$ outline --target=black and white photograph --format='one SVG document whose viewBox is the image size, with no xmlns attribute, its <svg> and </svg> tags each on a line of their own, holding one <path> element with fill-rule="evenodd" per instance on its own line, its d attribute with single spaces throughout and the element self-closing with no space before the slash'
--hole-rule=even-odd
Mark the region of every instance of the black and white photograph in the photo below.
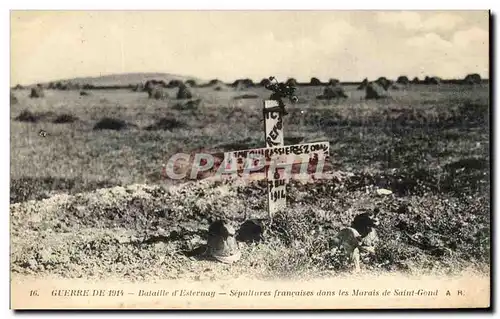
<svg viewBox="0 0 500 319">
<path fill-rule="evenodd" d="M 10 10 L 10 199 L 9 208 L 11 309 L 308 309 L 491 308 L 492 227 L 491 222 L 491 161 L 490 10 L 405 10 L 70 10 L 64 11 Z"/>
</svg>

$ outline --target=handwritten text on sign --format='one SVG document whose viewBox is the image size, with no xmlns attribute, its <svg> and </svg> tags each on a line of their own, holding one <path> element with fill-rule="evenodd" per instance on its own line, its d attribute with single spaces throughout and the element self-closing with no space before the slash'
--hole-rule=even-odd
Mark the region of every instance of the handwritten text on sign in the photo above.
<svg viewBox="0 0 500 319">
<path fill-rule="evenodd" d="M 286 207 L 286 182 L 285 177 L 276 166 L 277 162 L 283 163 L 287 163 L 288 158 L 282 158 L 276 159 L 276 155 L 289 155 L 282 152 L 277 154 L 274 152 L 267 152 L 272 159 L 270 165 L 266 166 L 266 177 L 268 182 L 272 182 L 272 184 L 268 184 L 268 212 L 271 216 L 278 211 Z M 264 101 L 265 119 L 265 140 L 267 148 L 280 147 L 284 147 L 283 122 L 282 113 L 274 111 L 270 111 L 270 108 L 275 108 L 278 106 L 278 102 L 274 100 Z M 265 156 L 266 150 L 262 151 L 259 153 L 252 153 L 252 156 Z M 290 164 L 292 164 L 295 159 L 290 159 Z"/>
<path fill-rule="evenodd" d="M 273 173 L 272 179 L 279 179 L 280 177 L 274 176 L 277 168 L 281 176 L 283 171 L 288 174 L 280 178 L 289 179 L 292 174 L 312 174 L 311 167 L 317 173 L 321 172 L 325 162 L 329 155 L 329 150 L 330 146 L 328 142 L 319 142 L 313 143 L 267 148 L 262 148 L 224 153 L 225 171 L 221 174 L 231 174 L 237 172 L 245 174 L 254 174 L 264 172 L 266 168 Z"/>
<path fill-rule="evenodd" d="M 265 137 L 266 147 L 284 146 L 283 123 L 283 119 L 279 112 L 265 112 Z M 264 109 L 276 108 L 279 105 L 277 101 L 273 100 L 265 100 L 264 103 Z"/>
<path fill-rule="evenodd" d="M 295 175 L 314 175 L 315 178 L 320 178 L 321 173 L 325 170 L 330 170 L 329 155 L 329 142 L 318 142 L 298 145 L 292 145 L 270 148 L 263 148 L 229 152 L 223 153 L 207 153 L 207 152 L 191 154 L 180 153 L 176 154 L 170 158 L 163 172 L 163 177 L 171 179 L 203 179 L 211 177 L 217 177 L 226 178 L 229 176 L 254 180 L 266 179 L 265 173 L 270 168 L 278 169 L 281 174 L 284 170 L 288 175 L 285 179 L 295 178 Z"/>
</svg>

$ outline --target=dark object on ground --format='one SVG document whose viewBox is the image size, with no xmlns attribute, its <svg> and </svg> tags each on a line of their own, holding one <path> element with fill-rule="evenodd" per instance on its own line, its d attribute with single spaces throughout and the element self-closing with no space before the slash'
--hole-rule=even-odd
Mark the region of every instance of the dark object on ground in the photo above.
<svg viewBox="0 0 500 319">
<path fill-rule="evenodd" d="M 245 99 L 255 99 L 260 97 L 256 94 L 242 94 L 244 95 L 240 95 L 233 98 L 234 100 Z"/>
<path fill-rule="evenodd" d="M 400 84 L 405 85 L 409 84 L 410 82 L 407 76 L 400 76 L 396 81 L 396 83 Z"/>
<path fill-rule="evenodd" d="M 197 85 L 196 81 L 191 79 L 192 80 L 186 80 L 185 83 L 188 87 L 196 87 Z"/>
<path fill-rule="evenodd" d="M 314 77 L 312 77 L 310 81 L 310 85 L 317 86 L 318 86 L 322 84 L 321 82 L 318 78 Z"/>
<path fill-rule="evenodd" d="M 331 86 L 335 86 L 340 85 L 340 81 L 338 79 L 332 78 L 330 80 L 329 78 L 328 85 Z"/>
<path fill-rule="evenodd" d="M 288 86 L 294 87 L 298 86 L 298 83 L 296 79 L 294 78 L 290 78 L 284 83 Z"/>
<path fill-rule="evenodd" d="M 106 117 L 101 119 L 98 123 L 96 123 L 93 129 L 96 130 L 101 130 L 105 129 L 112 130 L 120 130 L 125 129 L 130 125 L 124 121 L 120 119 L 116 119 Z"/>
<path fill-rule="evenodd" d="M 236 240 L 243 242 L 249 243 L 260 242 L 264 240 L 264 236 L 266 229 L 264 224 L 261 220 L 255 219 L 247 220 L 242 224 L 237 232 Z"/>
<path fill-rule="evenodd" d="M 351 224 L 351 227 L 357 230 L 362 237 L 366 237 L 369 233 L 379 225 L 379 220 L 377 216 L 379 212 L 379 208 L 375 208 L 373 212 L 362 213 L 356 216 Z"/>
<path fill-rule="evenodd" d="M 255 85 L 252 80 L 247 78 L 248 79 L 239 79 L 233 82 L 233 83 L 231 86 L 235 88 L 237 90 L 244 90 L 255 86 Z"/>
<path fill-rule="evenodd" d="M 367 78 L 365 78 L 358 87 L 357 90 L 365 90 L 368 84 L 369 83 Z"/>
<path fill-rule="evenodd" d="M 29 98 L 43 98 L 44 96 L 44 92 L 42 87 L 41 86 L 37 86 L 33 88 L 32 87 Z"/>
<path fill-rule="evenodd" d="M 490 167 L 488 161 L 483 158 L 464 158 L 454 162 L 445 165 L 443 169 L 450 171 L 465 170 L 469 171 L 474 170 L 486 170 Z"/>
<path fill-rule="evenodd" d="M 388 96 L 388 92 L 381 86 L 377 83 L 375 82 L 371 82 L 366 86 L 365 93 L 366 93 L 365 97 L 367 100 L 372 99 L 376 99 L 387 98 Z"/>
<path fill-rule="evenodd" d="M 164 88 L 159 86 L 154 86 L 156 87 L 149 88 L 147 92 L 149 97 L 157 100 L 167 99 L 169 97 L 168 93 Z"/>
<path fill-rule="evenodd" d="M 469 74 L 464 78 L 463 83 L 466 84 L 472 85 L 475 84 L 481 84 L 482 80 L 480 75 L 476 73 L 472 74 Z"/>
<path fill-rule="evenodd" d="M 380 86 L 385 90 L 387 91 L 391 86 L 393 83 L 394 82 L 384 77 L 381 77 L 374 81 L 376 83 Z"/>
<path fill-rule="evenodd" d="M 342 86 L 338 85 L 330 85 L 325 87 L 322 95 L 317 96 L 317 99 L 322 100 L 328 100 L 340 98 L 346 98 L 348 97 L 345 92 Z"/>
<path fill-rule="evenodd" d="M 241 258 L 241 254 L 235 237 L 236 233 L 233 227 L 224 220 L 217 220 L 209 226 L 208 232 L 207 245 L 208 249 L 207 253 L 214 258 L 219 261 L 225 263 L 233 263 Z"/>
<path fill-rule="evenodd" d="M 173 129 L 185 127 L 184 123 L 179 121 L 174 118 L 163 118 L 159 120 L 155 123 L 155 124 L 147 126 L 145 129 L 149 131 L 156 130 L 171 130 Z"/>
<path fill-rule="evenodd" d="M 423 84 L 430 85 L 439 85 L 441 83 L 441 79 L 438 77 L 432 77 L 426 76 L 423 82 Z"/>
<path fill-rule="evenodd" d="M 23 110 L 15 119 L 16 121 L 25 122 L 30 122 L 35 123 L 39 121 L 39 116 L 36 115 L 27 110 Z"/>
<path fill-rule="evenodd" d="M 180 85 L 179 86 L 176 98 L 179 99 L 190 99 L 193 97 L 191 92 L 187 86 L 183 83 Z"/>
<path fill-rule="evenodd" d="M 80 91 L 80 96 L 88 96 L 91 94 L 89 92 L 85 91 Z"/>
<path fill-rule="evenodd" d="M 54 125 L 55 124 L 72 123 L 76 121 L 78 121 L 78 117 L 76 117 L 70 114 L 62 114 L 58 116 L 53 120 Z"/>
<path fill-rule="evenodd" d="M 146 81 L 144 85 L 142 90 L 146 92 L 148 92 L 152 89 L 156 87 L 158 87 L 165 88 L 169 86 L 162 80 L 153 80 L 155 79 Z M 137 89 L 141 88 L 139 87 L 141 86 L 137 86 Z"/>
<path fill-rule="evenodd" d="M 215 86 L 219 85 L 224 84 L 223 82 L 218 79 L 213 79 L 209 81 L 208 86 Z"/>
<path fill-rule="evenodd" d="M 267 78 L 265 78 L 261 80 L 259 84 L 264 87 L 265 87 L 271 84 L 271 81 Z"/>
<path fill-rule="evenodd" d="M 169 81 L 168 85 L 167 83 L 167 88 L 175 88 L 185 84 L 180 80 L 174 80 L 176 79 Z"/>
</svg>

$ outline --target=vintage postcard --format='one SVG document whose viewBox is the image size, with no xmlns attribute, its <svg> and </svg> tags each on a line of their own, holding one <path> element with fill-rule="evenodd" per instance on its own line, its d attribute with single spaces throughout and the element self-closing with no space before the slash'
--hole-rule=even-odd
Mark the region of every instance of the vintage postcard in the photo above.
<svg viewBox="0 0 500 319">
<path fill-rule="evenodd" d="M 10 156 L 10 279 L 11 309 L 338 309 L 487 308 L 491 307 L 490 88 L 490 11 L 320 11 L 11 11 Z"/>
</svg>

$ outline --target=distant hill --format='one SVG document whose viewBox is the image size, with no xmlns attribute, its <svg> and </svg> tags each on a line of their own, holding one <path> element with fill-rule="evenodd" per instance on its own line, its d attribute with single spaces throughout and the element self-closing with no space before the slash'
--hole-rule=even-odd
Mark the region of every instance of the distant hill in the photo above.
<svg viewBox="0 0 500 319">
<path fill-rule="evenodd" d="M 143 83 L 150 79 L 161 80 L 165 81 L 167 83 L 172 80 L 183 80 L 181 81 L 193 80 L 200 84 L 206 81 L 195 77 L 178 75 L 165 73 L 125 73 L 123 74 L 114 74 L 91 77 L 79 77 L 71 79 L 62 79 L 41 83 L 43 86 L 48 85 L 48 83 L 69 82 L 82 85 L 89 84 L 95 86 L 124 86 L 134 84 Z"/>
</svg>

